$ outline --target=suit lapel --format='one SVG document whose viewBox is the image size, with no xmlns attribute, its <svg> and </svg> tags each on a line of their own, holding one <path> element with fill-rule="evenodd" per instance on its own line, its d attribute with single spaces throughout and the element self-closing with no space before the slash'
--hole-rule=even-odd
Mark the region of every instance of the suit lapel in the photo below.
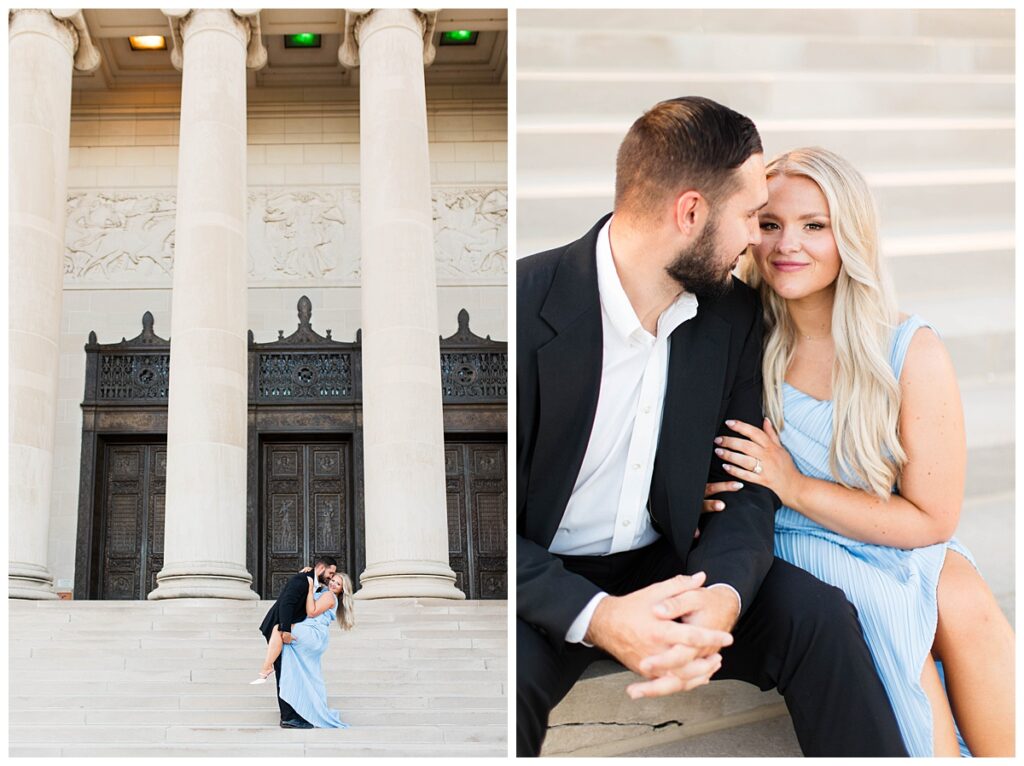
<svg viewBox="0 0 1024 766">
<path fill-rule="evenodd" d="M 730 325 L 715 314 L 705 309 L 692 320 L 684 323 L 672 334 L 667 387 L 654 474 L 652 478 L 652 508 L 664 533 L 673 538 L 692 534 L 701 508 L 701 500 L 714 446 L 713 440 L 719 428 L 718 417 L 722 407 L 724 383 L 728 357 Z M 684 546 L 678 550 L 687 550 L 692 540 L 686 540 Z"/>
<path fill-rule="evenodd" d="M 602 320 L 596 270 L 596 240 L 607 215 L 586 236 L 569 246 L 562 259 L 540 314 L 557 335 L 537 350 L 539 401 L 537 444 L 531 465 L 528 506 L 541 511 L 531 522 L 534 539 L 547 547 L 553 537 L 581 467 L 593 425 L 600 388 L 603 347 Z"/>
</svg>

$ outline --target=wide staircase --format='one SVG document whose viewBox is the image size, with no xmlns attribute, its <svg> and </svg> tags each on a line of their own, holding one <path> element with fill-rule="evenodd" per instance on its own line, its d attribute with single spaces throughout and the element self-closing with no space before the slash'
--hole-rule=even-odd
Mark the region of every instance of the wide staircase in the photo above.
<svg viewBox="0 0 1024 766">
<path fill-rule="evenodd" d="M 630 123 L 656 101 L 682 95 L 707 95 L 751 117 L 759 127 L 768 157 L 797 146 L 821 145 L 846 156 L 866 175 L 876 197 L 881 217 L 883 248 L 903 310 L 928 318 L 942 336 L 957 369 L 966 419 L 968 446 L 967 492 L 958 536 L 969 546 L 1007 615 L 1014 617 L 1014 11 L 877 10 L 573 11 L 520 10 L 518 14 L 517 140 L 518 175 L 517 256 L 523 256 L 575 240 L 612 206 L 615 152 Z M 545 754 L 728 755 L 799 755 L 781 697 L 735 682 L 720 682 L 678 698 L 632 702 L 623 691 L 630 678 L 620 667 L 597 665 L 554 712 Z"/>
<path fill-rule="evenodd" d="M 507 752 L 507 604 L 503 601 L 452 602 L 434 599 L 356 602 L 356 628 L 347 634 L 333 625 L 322 665 L 330 707 L 338 709 L 350 729 L 281 730 L 273 680 L 263 685 L 250 686 L 263 659 L 267 645 L 257 628 L 272 602 L 232 602 L 208 598 L 153 602 L 9 602 L 9 751 L 10 756 L 504 756 Z"/>
</svg>

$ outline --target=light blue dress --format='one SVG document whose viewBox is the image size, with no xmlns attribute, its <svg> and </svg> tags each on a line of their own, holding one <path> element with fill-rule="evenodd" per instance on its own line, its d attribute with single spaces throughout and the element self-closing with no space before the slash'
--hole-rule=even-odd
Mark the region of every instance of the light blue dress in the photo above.
<svg viewBox="0 0 1024 766">
<path fill-rule="evenodd" d="M 974 563 L 970 554 L 957 540 L 915 549 L 903 549 L 860 542 L 831 531 L 784 505 L 776 514 L 775 555 L 814 574 L 819 579 L 842 589 L 857 609 L 864 635 L 894 710 L 910 756 L 931 756 L 933 752 L 933 729 L 930 703 L 920 683 L 921 668 L 933 644 L 937 622 L 937 584 L 948 548 L 957 551 Z M 833 423 L 832 401 L 820 401 L 784 383 L 784 427 L 780 437 L 801 473 L 821 480 L 836 481 L 828 465 Z M 890 363 L 898 380 L 911 339 L 918 328 L 929 325 L 915 314 L 896 328 L 890 354 Z M 960 738 L 961 755 L 971 755 Z"/>
<path fill-rule="evenodd" d="M 283 646 L 280 685 L 280 696 L 303 718 L 317 728 L 348 728 L 348 724 L 342 722 L 338 711 L 328 708 L 326 690 L 321 669 L 321 659 L 329 644 L 329 627 L 336 618 L 335 609 L 331 607 L 317 617 L 305 619 L 293 625 L 291 631 L 294 641 Z"/>
</svg>

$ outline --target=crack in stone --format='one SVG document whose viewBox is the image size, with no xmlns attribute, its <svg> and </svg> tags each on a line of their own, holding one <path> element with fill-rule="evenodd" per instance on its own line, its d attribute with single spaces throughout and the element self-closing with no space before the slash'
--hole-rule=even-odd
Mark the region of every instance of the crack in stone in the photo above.
<svg viewBox="0 0 1024 766">
<path fill-rule="evenodd" d="M 649 728 L 652 732 L 664 729 L 672 726 L 679 727 L 684 726 L 682 721 L 673 719 L 657 723 L 643 723 L 637 722 L 629 723 L 623 722 L 601 721 L 570 722 L 551 725 L 549 729 L 555 729 L 571 727 L 596 726 L 639 727 Z"/>
</svg>

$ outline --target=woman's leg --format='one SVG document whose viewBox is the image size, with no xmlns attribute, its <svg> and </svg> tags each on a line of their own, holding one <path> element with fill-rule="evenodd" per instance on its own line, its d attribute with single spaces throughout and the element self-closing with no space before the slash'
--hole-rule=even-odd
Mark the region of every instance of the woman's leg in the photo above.
<svg viewBox="0 0 1024 766">
<path fill-rule="evenodd" d="M 929 655 L 926 659 L 921 673 L 921 685 L 931 704 L 933 725 L 934 757 L 958 757 L 960 753 L 950 705 L 938 673 L 933 657 Z"/>
<path fill-rule="evenodd" d="M 264 675 L 268 675 L 273 669 L 274 663 L 281 653 L 283 645 L 279 628 L 276 624 L 272 632 L 268 645 L 266 656 L 260 672 Z"/>
<path fill-rule="evenodd" d="M 1012 756 L 1014 752 L 1014 633 L 987 585 L 975 568 L 963 556 L 948 550 L 938 586 L 938 623 L 933 652 L 935 658 L 943 663 L 947 691 L 956 722 L 965 741 L 974 756 Z"/>
</svg>

